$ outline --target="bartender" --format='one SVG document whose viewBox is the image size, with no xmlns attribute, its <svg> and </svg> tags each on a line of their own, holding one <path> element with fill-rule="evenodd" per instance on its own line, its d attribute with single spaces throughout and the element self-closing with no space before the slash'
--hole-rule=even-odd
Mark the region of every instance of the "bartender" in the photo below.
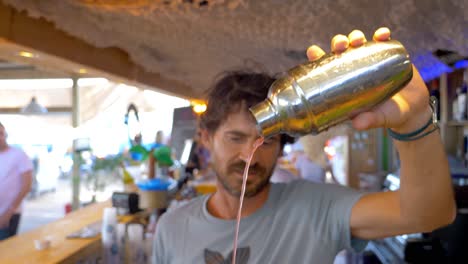
<svg viewBox="0 0 468 264">
<path fill-rule="evenodd" d="M 358 115 L 351 121 L 355 129 L 362 130 L 379 127 L 389 128 L 401 137 L 393 141 L 401 157 L 401 187 L 399 191 L 365 194 L 337 185 L 327 185 L 300 180 L 285 184 L 271 184 L 269 179 L 282 148 L 285 135 L 279 135 L 268 138 L 256 151 L 251 162 L 242 214 L 236 258 L 236 263 L 332 263 L 337 253 L 344 249 L 363 250 L 367 240 L 409 233 L 427 232 L 452 222 L 455 215 L 455 207 L 447 162 L 437 127 L 428 121 L 432 118 L 427 89 L 415 68 L 414 75 L 410 83 L 390 99 L 373 110 Z M 208 96 L 208 108 L 201 118 L 201 138 L 204 145 L 210 150 L 212 165 L 217 177 L 217 190 L 214 194 L 196 198 L 180 208 L 167 212 L 159 221 L 155 237 L 153 263 L 224 263 L 232 257 L 235 223 L 239 202 L 245 158 L 251 150 L 255 140 L 259 137 L 255 122 L 248 110 L 248 108 L 266 99 L 270 85 L 276 80 L 266 74 L 247 72 L 230 72 L 215 83 Z M 332 53 L 341 53 L 349 47 L 358 47 L 367 41 L 362 31 L 354 30 L 348 36 L 336 35 L 331 42 Z M 309 60 L 316 60 L 326 53 L 318 46 L 310 46 L 307 51 Z M 380 28 L 374 33 L 373 40 L 382 41 L 390 40 L 390 29 Z M 417 135 L 408 136 L 412 132 Z"/>
</svg>

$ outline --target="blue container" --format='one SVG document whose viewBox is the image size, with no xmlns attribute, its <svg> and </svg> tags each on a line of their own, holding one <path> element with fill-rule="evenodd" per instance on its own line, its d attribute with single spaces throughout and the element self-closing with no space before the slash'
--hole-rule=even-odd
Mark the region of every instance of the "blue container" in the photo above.
<svg viewBox="0 0 468 264">
<path fill-rule="evenodd" d="M 175 182 L 174 180 L 170 179 L 159 178 L 155 178 L 153 179 L 142 181 L 137 183 L 138 188 L 143 191 L 168 191 L 170 188 Z"/>
</svg>

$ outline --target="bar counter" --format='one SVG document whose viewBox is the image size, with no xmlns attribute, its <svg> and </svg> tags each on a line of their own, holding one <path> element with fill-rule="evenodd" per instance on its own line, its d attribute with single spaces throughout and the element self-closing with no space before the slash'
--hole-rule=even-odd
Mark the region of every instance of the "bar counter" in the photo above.
<svg viewBox="0 0 468 264">
<path fill-rule="evenodd" d="M 76 263 L 82 260 L 100 256 L 101 246 L 100 235 L 92 238 L 80 239 L 67 239 L 66 236 L 87 226 L 102 220 L 103 209 L 106 207 L 111 207 L 111 201 L 96 203 L 77 210 L 56 221 L 25 233 L 21 234 L 0 242 L 0 263 L 4 264 L 11 263 L 19 264 L 22 263 Z M 49 248 L 42 250 L 37 250 L 34 245 L 34 240 L 39 239 L 43 239 L 49 235 L 51 243 Z"/>
</svg>

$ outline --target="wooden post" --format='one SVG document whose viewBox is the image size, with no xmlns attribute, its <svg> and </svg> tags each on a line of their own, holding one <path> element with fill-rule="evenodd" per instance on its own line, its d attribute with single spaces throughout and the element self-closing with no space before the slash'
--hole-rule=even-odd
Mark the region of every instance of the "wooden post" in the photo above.
<svg viewBox="0 0 468 264">
<path fill-rule="evenodd" d="M 72 184 L 72 209 L 75 210 L 80 207 L 80 198 L 79 200 L 80 194 L 80 153 L 75 150 L 73 145 L 73 161 Z M 72 99 L 72 124 L 73 128 L 78 127 L 80 122 L 79 117 L 79 101 L 78 78 L 73 76 Z"/>
</svg>

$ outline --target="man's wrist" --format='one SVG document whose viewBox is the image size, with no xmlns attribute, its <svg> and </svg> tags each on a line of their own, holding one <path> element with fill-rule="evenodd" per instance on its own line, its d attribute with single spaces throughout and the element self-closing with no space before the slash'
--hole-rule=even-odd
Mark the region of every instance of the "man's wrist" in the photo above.
<svg viewBox="0 0 468 264">
<path fill-rule="evenodd" d="M 419 114 L 414 115 L 409 119 L 399 126 L 394 128 L 389 128 L 393 131 L 400 134 L 405 134 L 410 133 L 419 129 L 425 126 L 430 118 L 432 117 L 433 111 L 429 105 L 427 105 L 427 107 Z M 423 132 L 427 130 L 431 128 L 429 127 L 422 131 L 420 132 Z"/>
</svg>

